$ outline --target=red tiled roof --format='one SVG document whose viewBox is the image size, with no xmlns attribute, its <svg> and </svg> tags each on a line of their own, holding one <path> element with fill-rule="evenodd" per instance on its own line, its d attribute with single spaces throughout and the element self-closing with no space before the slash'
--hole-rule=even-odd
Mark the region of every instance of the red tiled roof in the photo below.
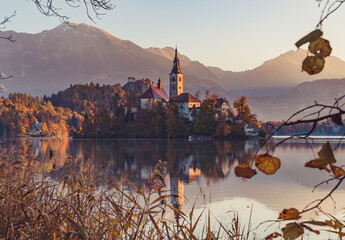
<svg viewBox="0 0 345 240">
<path fill-rule="evenodd" d="M 177 96 L 177 102 L 201 102 L 201 101 L 192 95 L 193 94 L 187 93 L 183 93 Z"/>
<path fill-rule="evenodd" d="M 166 93 L 163 89 L 156 87 L 151 86 L 140 98 L 143 99 L 162 99 L 166 101 L 169 99 Z"/>
</svg>

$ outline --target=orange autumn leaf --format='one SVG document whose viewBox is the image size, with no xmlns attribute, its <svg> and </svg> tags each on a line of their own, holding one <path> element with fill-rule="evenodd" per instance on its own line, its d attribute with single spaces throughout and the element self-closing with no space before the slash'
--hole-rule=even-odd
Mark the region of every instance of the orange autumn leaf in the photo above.
<svg viewBox="0 0 345 240">
<path fill-rule="evenodd" d="M 313 168 L 317 168 L 321 170 L 325 169 L 328 173 L 329 172 L 331 171 L 327 168 L 328 162 L 320 158 L 318 158 L 307 162 L 306 164 L 305 162 L 305 167 Z"/>
<path fill-rule="evenodd" d="M 289 220 L 297 220 L 301 218 L 300 213 L 296 208 L 291 208 L 289 209 L 284 209 L 281 213 L 280 211 L 278 219 Z"/>
<path fill-rule="evenodd" d="M 255 157 L 255 166 L 261 171 L 268 175 L 271 175 L 275 173 L 280 167 L 281 163 L 279 158 L 271 156 L 271 155 L 267 153 L 265 154 L 261 154 Z"/>
<path fill-rule="evenodd" d="M 235 168 L 235 173 L 237 177 L 250 178 L 257 174 L 256 170 L 251 168 L 249 165 L 240 165 Z"/>
<path fill-rule="evenodd" d="M 332 164 L 330 164 L 331 168 L 332 171 L 335 177 L 338 178 L 345 175 L 345 170 L 343 168 L 336 166 Z"/>
</svg>

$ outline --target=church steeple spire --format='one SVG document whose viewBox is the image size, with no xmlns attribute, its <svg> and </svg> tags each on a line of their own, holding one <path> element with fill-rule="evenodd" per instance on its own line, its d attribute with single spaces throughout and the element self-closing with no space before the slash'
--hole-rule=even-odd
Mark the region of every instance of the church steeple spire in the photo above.
<svg viewBox="0 0 345 240">
<path fill-rule="evenodd" d="M 175 49 L 175 57 L 173 61 L 173 66 L 172 70 L 170 74 L 170 96 L 169 94 L 170 99 L 174 97 L 176 97 L 182 93 L 183 93 L 183 74 L 181 71 L 180 65 L 180 61 L 178 55 L 177 46 Z"/>
<path fill-rule="evenodd" d="M 181 73 L 180 65 L 180 61 L 178 57 L 178 55 L 177 46 L 175 49 L 175 58 L 174 58 L 172 71 L 171 73 L 177 74 Z"/>
</svg>

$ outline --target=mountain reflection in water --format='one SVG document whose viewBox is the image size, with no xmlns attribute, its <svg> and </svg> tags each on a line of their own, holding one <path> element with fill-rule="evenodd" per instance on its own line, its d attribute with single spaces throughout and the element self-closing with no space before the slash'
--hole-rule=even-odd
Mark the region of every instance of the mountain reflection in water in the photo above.
<svg viewBox="0 0 345 240">
<path fill-rule="evenodd" d="M 58 168 L 63 166 L 68 156 L 75 156 L 80 159 L 91 162 L 92 168 L 100 170 L 107 176 L 125 177 L 133 183 L 138 186 L 147 182 L 147 177 L 153 170 L 159 160 L 167 162 L 167 186 L 176 197 L 171 199 L 173 205 L 189 210 L 196 200 L 196 209 L 200 209 L 207 204 L 213 206 L 216 216 L 218 210 L 220 215 L 233 209 L 241 209 L 241 204 L 247 206 L 254 202 L 254 214 L 257 214 L 259 222 L 263 220 L 262 216 L 266 214 L 268 218 L 277 218 L 276 214 L 284 208 L 296 207 L 302 209 L 313 200 L 323 197 L 327 194 L 332 184 L 322 185 L 312 193 L 313 186 L 329 178 L 329 173 L 304 167 L 305 162 L 315 158 L 326 140 L 313 140 L 312 147 L 304 141 L 292 140 L 277 147 L 274 155 L 280 158 L 282 162 L 282 166 L 275 175 L 267 176 L 260 172 L 251 179 L 246 180 L 236 177 L 233 170 L 238 164 L 251 164 L 253 156 L 261 143 L 257 140 L 239 141 L 199 141 L 191 142 L 183 140 L 88 140 L 55 139 L 16 139 L 16 145 L 32 145 L 34 151 L 38 151 L 41 173 L 48 173 L 52 170 L 54 163 Z M 340 166 L 345 164 L 345 144 L 341 144 L 335 152 L 335 156 Z M 325 202 L 324 208 L 332 213 L 337 213 L 344 205 L 343 201 L 338 201 L 336 206 L 338 210 L 334 210 L 334 202 Z M 344 199 L 344 184 L 335 194 L 334 199 Z M 337 144 L 339 140 L 330 140 L 333 147 Z M 13 141 L 4 141 L 3 145 L 10 145 Z M 50 160 L 50 152 L 54 153 Z"/>
</svg>

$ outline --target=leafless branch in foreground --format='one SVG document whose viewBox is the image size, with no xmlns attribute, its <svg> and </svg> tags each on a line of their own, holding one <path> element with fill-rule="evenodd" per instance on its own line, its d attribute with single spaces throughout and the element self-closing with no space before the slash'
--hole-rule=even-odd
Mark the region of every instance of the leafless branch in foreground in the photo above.
<svg viewBox="0 0 345 240">
<path fill-rule="evenodd" d="M 320 206 L 326 199 L 331 198 L 332 198 L 332 194 L 336 191 L 341 184 L 345 178 L 345 176 L 342 177 L 337 179 L 339 180 L 338 182 L 331 190 L 326 196 L 321 199 L 316 200 L 307 205 L 300 213 L 301 214 L 315 209 L 319 209 Z M 329 181 L 333 180 L 334 179 L 329 179 Z M 312 205 L 313 204 L 315 205 Z"/>
<path fill-rule="evenodd" d="M 0 23 L 0 27 L 2 30 L 5 26 L 4 25 L 9 22 L 10 22 L 10 21 L 14 16 L 15 18 L 16 12 L 15 10 L 14 13 L 12 15 L 4 17 L 3 21 L 1 22 Z"/>
<path fill-rule="evenodd" d="M 13 75 L 9 76 L 3 75 L 5 74 L 0 74 L 0 80 L 7 80 L 13 77 Z"/>
<path fill-rule="evenodd" d="M 316 28 L 321 28 L 323 23 L 327 18 L 341 7 L 345 2 L 345 0 L 334 0 L 330 5 L 330 0 L 327 0 L 323 8 L 321 15 L 320 20 L 317 25 Z M 321 6 L 321 4 L 322 0 L 319 0 L 319 6 Z"/>
<path fill-rule="evenodd" d="M 1 39 L 9 40 L 11 42 L 15 42 L 16 40 L 14 38 L 12 34 L 11 33 L 8 37 L 4 37 L 0 36 L 0 40 Z"/>
<path fill-rule="evenodd" d="M 345 95 L 339 98 L 336 98 L 333 105 L 322 104 L 315 101 L 313 105 L 306 107 L 295 113 L 286 121 L 273 131 L 272 135 L 267 138 L 261 146 L 256 152 L 254 158 L 262 148 L 267 145 L 270 140 L 272 139 L 275 134 L 279 132 L 283 127 L 297 125 L 307 123 L 311 123 L 312 125 L 308 131 L 303 133 L 299 133 L 293 134 L 287 137 L 272 146 L 267 148 L 267 153 L 274 151 L 275 148 L 288 140 L 293 138 L 297 138 L 307 140 L 314 131 L 316 127 L 320 122 L 331 119 L 336 115 L 341 116 L 345 114 L 343 108 L 345 105 Z"/>
<path fill-rule="evenodd" d="M 255 154 L 252 163 L 254 163 L 254 158 L 264 146 L 268 146 L 266 149 L 267 153 L 272 152 L 276 149 L 275 148 L 290 139 L 295 138 L 304 139 L 309 144 L 308 140 L 310 136 L 314 131 L 317 125 L 322 122 L 328 120 L 332 121 L 338 125 L 343 125 L 342 117 L 345 113 L 344 109 L 345 107 L 345 95 L 335 99 L 333 104 L 322 104 L 315 101 L 313 105 L 306 107 L 295 113 L 285 122 L 275 129 L 270 137 L 268 137 Z M 331 199 L 335 204 L 335 200 L 333 198 L 333 193 L 338 189 L 345 179 L 345 176 L 331 176 L 330 178 L 315 185 L 312 192 L 321 185 L 326 184 L 337 181 L 336 183 L 324 197 L 313 201 L 306 205 L 302 211 L 298 214 L 301 214 L 315 210 L 322 212 L 321 206 L 327 199 Z M 283 139 L 274 144 L 270 148 L 268 145 L 269 140 L 273 138 L 273 135 L 286 126 L 291 126 L 296 125 L 303 124 L 308 123 L 313 124 L 307 132 L 303 133 L 294 134 Z M 283 220 L 272 220 L 261 223 L 255 229 L 266 223 L 279 223 Z M 340 139 L 334 149 L 338 148 L 342 140 L 345 136 L 345 133 Z"/>
<path fill-rule="evenodd" d="M 103 10 L 111 10 L 116 6 L 112 4 L 112 0 L 64 0 L 66 4 L 70 7 L 75 8 L 84 7 L 87 15 L 90 20 L 94 22 L 94 16 L 99 20 L 101 15 L 104 15 Z M 59 18 L 61 22 L 69 23 L 70 17 L 62 13 L 62 9 L 55 6 L 56 1 L 52 0 L 32 0 L 36 5 L 38 9 L 43 15 L 50 16 L 54 16 Z"/>
<path fill-rule="evenodd" d="M 11 21 L 12 18 L 16 16 L 16 10 L 12 15 L 4 17 L 3 21 L 1 22 L 0 23 L 0 29 L 4 29 L 5 28 L 5 24 Z M 11 41 L 11 42 L 15 42 L 15 40 L 12 34 L 11 34 L 7 37 L 0 36 L 0 39 L 3 39 Z M 1 75 L 0 78 L 1 80 Z"/>
</svg>

